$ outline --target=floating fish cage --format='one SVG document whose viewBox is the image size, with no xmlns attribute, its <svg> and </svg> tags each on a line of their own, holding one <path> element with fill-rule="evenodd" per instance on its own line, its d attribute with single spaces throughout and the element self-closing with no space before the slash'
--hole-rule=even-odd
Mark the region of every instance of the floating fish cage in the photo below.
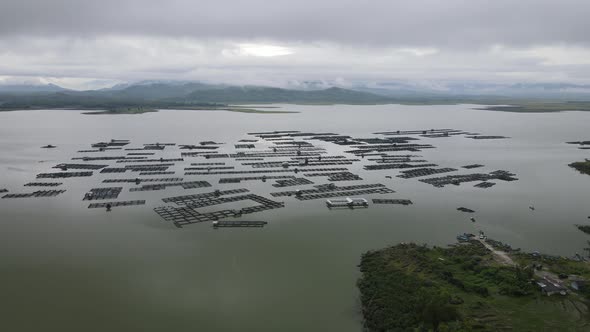
<svg viewBox="0 0 590 332">
<path fill-rule="evenodd" d="M 348 198 L 340 199 L 328 199 L 326 200 L 326 204 L 328 208 L 351 208 L 362 207 L 367 208 L 368 206 L 368 202 L 366 199 L 362 198 L 352 198 L 346 197 Z"/>
<path fill-rule="evenodd" d="M 233 220 L 231 221 L 226 220 L 222 221 L 213 221 L 211 225 L 215 228 L 224 227 L 262 227 L 266 225 L 268 223 L 265 221 L 249 221 Z"/>
</svg>

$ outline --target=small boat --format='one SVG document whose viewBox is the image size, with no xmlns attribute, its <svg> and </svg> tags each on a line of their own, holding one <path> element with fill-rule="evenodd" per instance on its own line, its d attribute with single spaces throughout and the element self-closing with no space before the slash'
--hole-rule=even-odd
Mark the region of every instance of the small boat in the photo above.
<svg viewBox="0 0 590 332">
<path fill-rule="evenodd" d="M 533 211 L 535 210 L 535 207 L 531 205 L 530 207 L 529 205 L 529 209 Z"/>
<path fill-rule="evenodd" d="M 56 148 L 56 146 L 49 144 L 41 147 L 42 148 L 50 149 L 52 148 Z"/>
<path fill-rule="evenodd" d="M 469 241 L 469 237 L 465 234 L 461 234 L 463 235 L 459 235 L 456 237 L 459 242 L 467 242 Z"/>
<path fill-rule="evenodd" d="M 474 217 L 472 217 L 469 219 L 473 222 L 475 222 L 476 221 Z"/>
</svg>

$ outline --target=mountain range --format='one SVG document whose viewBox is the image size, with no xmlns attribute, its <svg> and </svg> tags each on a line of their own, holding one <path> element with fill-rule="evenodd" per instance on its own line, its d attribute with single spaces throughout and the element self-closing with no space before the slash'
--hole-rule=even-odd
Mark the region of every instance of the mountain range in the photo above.
<svg viewBox="0 0 590 332">
<path fill-rule="evenodd" d="M 136 106 L 169 108 L 174 107 L 188 107 L 215 104 L 290 103 L 311 103 L 318 104 L 325 103 L 358 104 L 385 103 L 390 102 L 392 98 L 367 92 L 353 90 L 334 87 L 318 90 L 300 90 L 255 86 L 237 86 L 208 84 L 196 82 L 151 82 L 145 83 L 116 86 L 108 89 L 81 91 L 68 90 L 54 86 L 12 86 L 8 87 L 0 86 L 0 108 L 9 109 L 48 108 L 110 108 Z"/>
<path fill-rule="evenodd" d="M 287 84 L 288 88 L 283 88 L 260 86 L 239 86 L 223 84 L 210 84 L 198 82 L 170 81 L 144 81 L 136 83 L 116 85 L 107 89 L 79 91 L 66 89 L 54 84 L 40 85 L 0 85 L 0 109 L 28 109 L 51 108 L 113 109 L 120 107 L 144 107 L 161 108 L 190 107 L 210 105 L 280 103 L 307 104 L 374 104 L 397 103 L 431 104 L 438 103 L 499 103 L 520 98 L 539 100 L 582 101 L 590 101 L 590 85 L 581 85 L 560 83 L 504 84 L 473 82 L 424 83 L 404 82 L 355 83 L 344 86 L 329 82 L 319 81 L 306 81 Z"/>
</svg>

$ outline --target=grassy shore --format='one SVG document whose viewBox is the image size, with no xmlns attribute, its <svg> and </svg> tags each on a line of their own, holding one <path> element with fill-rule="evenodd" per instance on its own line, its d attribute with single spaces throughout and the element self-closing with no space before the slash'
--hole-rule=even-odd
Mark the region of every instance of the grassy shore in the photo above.
<svg viewBox="0 0 590 332">
<path fill-rule="evenodd" d="M 571 163 L 567 166 L 569 166 L 577 170 L 581 173 L 585 174 L 590 175 L 590 160 L 587 160 L 583 161 Z"/>
<path fill-rule="evenodd" d="M 281 114 L 300 113 L 295 111 L 290 111 L 272 110 L 276 107 L 259 107 L 253 108 L 238 106 L 227 106 L 229 107 L 223 106 L 225 107 L 181 107 L 169 108 L 175 110 L 192 110 L 199 111 L 197 110 L 208 111 L 226 111 L 243 113 L 264 114 Z M 265 109 L 258 109 L 260 108 L 267 108 Z"/>
<path fill-rule="evenodd" d="M 581 231 L 587 234 L 590 234 L 590 225 L 576 225 L 577 228 Z"/>
<path fill-rule="evenodd" d="M 531 255 L 520 254 L 519 258 L 522 264 L 515 267 L 500 265 L 478 241 L 447 248 L 430 247 L 413 244 L 401 244 L 381 250 L 367 252 L 362 257 L 360 267 L 363 276 L 358 280 L 365 328 L 369 331 L 505 331 L 582 331 L 590 327 L 586 296 L 573 294 L 563 297 L 559 295 L 550 297 L 544 296 L 531 281 L 535 272 L 531 269 Z M 568 261 L 568 271 L 586 273 L 581 267 L 585 262 Z M 556 264 L 556 270 L 564 270 L 565 263 L 560 265 Z"/>
<path fill-rule="evenodd" d="M 268 110 L 264 110 L 244 108 L 235 108 L 184 108 L 162 109 L 149 109 L 145 108 L 139 109 L 135 108 L 119 110 L 109 110 L 99 111 L 85 112 L 82 114 L 91 115 L 114 115 L 135 114 L 139 114 L 169 110 L 180 110 L 203 111 L 225 111 L 242 113 L 259 114 L 281 114 L 298 113 L 300 112 L 288 111 Z"/>
<path fill-rule="evenodd" d="M 275 107 L 259 107 L 264 109 L 252 108 L 237 106 L 227 106 L 187 107 L 155 108 L 134 106 L 132 107 L 125 107 L 109 108 L 105 109 L 101 108 L 78 108 L 74 107 L 70 108 L 53 108 L 59 110 L 78 110 L 86 111 L 81 114 L 90 115 L 119 115 L 140 114 L 156 112 L 168 110 L 180 110 L 203 111 L 224 111 L 255 114 L 285 114 L 300 113 L 296 111 L 290 111 L 274 110 Z M 27 109 L 0 109 L 0 111 L 15 111 L 38 110 L 44 110 L 47 108 L 29 108 Z"/>
<path fill-rule="evenodd" d="M 590 102 L 560 101 L 509 101 L 507 100 L 504 106 L 486 106 L 478 109 L 488 110 L 509 112 L 532 113 L 561 112 L 559 111 L 590 111 Z"/>
<path fill-rule="evenodd" d="M 123 107 L 119 108 L 103 110 L 95 110 L 82 113 L 88 115 L 108 115 L 129 114 L 141 114 L 153 112 L 158 112 L 158 110 L 152 108 L 136 107 Z"/>
</svg>

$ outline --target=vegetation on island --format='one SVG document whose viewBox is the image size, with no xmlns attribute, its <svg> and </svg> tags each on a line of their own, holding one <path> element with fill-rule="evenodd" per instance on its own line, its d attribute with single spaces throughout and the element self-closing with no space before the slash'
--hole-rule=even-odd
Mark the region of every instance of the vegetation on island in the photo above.
<svg viewBox="0 0 590 332">
<path fill-rule="evenodd" d="M 585 233 L 590 234 L 590 225 L 576 225 L 576 227 L 580 230 Z"/>
<path fill-rule="evenodd" d="M 579 171 L 580 173 L 590 175 L 590 160 L 586 159 L 585 161 L 575 162 L 569 164 L 568 166 L 569 166 Z"/>
<path fill-rule="evenodd" d="M 141 114 L 153 112 L 157 112 L 158 110 L 151 108 L 146 108 L 139 106 L 135 107 L 125 107 L 113 108 L 104 110 L 100 110 L 84 112 L 83 114 L 90 115 L 107 115 L 128 114 Z"/>
<path fill-rule="evenodd" d="M 590 263 L 581 259 L 581 256 L 575 259 L 559 256 L 535 253 L 518 252 L 514 252 L 510 255 L 519 266 L 532 266 L 533 264 L 542 266 L 544 271 L 550 272 L 557 276 L 577 276 L 586 280 L 590 280 Z M 590 247 L 584 249 L 586 252 L 586 258 L 590 258 Z M 585 297 L 590 301 L 590 295 Z M 588 241 L 588 245 L 590 246 L 590 241 Z"/>
<path fill-rule="evenodd" d="M 362 257 L 360 267 L 363 276 L 358 280 L 365 329 L 369 331 L 545 331 L 553 330 L 574 331 L 588 329 L 590 323 L 585 296 L 544 296 L 531 280 L 535 273 L 530 255 L 518 254 L 522 263 L 515 266 L 503 265 L 493 259 L 492 254 L 478 241 L 471 242 L 444 248 L 413 244 L 401 244 L 380 250 L 367 252 Z M 581 272 L 580 268 L 574 269 L 575 264 L 587 263 L 568 261 L 568 271 Z M 556 263 L 556 269 L 566 269 Z"/>
<path fill-rule="evenodd" d="M 269 110 L 265 110 L 250 108 L 246 108 L 237 106 L 233 107 L 227 107 L 213 106 L 211 107 L 182 107 L 174 108 L 174 110 L 208 111 L 225 111 L 242 113 L 263 114 L 278 114 L 299 113 L 297 112 L 289 111 Z M 153 112 L 157 112 L 160 110 L 151 108 L 145 108 L 140 106 L 138 107 L 131 107 L 117 108 L 104 110 L 100 110 L 85 112 L 82 114 L 91 115 L 110 115 L 133 114 L 140 114 Z"/>
<path fill-rule="evenodd" d="M 572 111 L 590 111 L 590 102 L 586 101 L 582 101 L 538 100 L 504 100 L 505 105 L 497 106 L 487 106 L 480 109 L 488 110 L 512 112 L 531 113 L 544 113 L 549 112 Z M 496 104 L 501 100 L 496 100 Z M 490 100 L 490 102 L 494 102 L 494 100 Z"/>
</svg>

